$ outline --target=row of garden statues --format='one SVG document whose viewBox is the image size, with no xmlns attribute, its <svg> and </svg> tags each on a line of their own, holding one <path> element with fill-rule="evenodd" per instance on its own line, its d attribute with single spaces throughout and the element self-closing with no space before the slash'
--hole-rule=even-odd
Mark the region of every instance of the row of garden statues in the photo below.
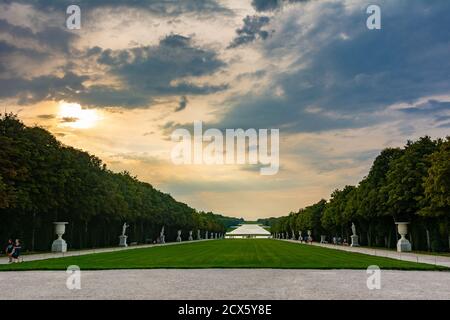
<svg viewBox="0 0 450 320">
<path fill-rule="evenodd" d="M 274 238 L 279 239 L 286 239 L 297 240 L 301 241 L 312 242 L 311 231 L 312 230 L 307 230 L 307 237 L 303 238 L 302 235 L 302 231 L 298 231 L 299 235 L 297 239 L 296 234 L 294 230 L 292 230 L 292 236 L 290 236 L 289 232 L 276 233 L 272 235 Z M 351 230 L 352 230 L 351 241 L 352 239 L 351 246 L 355 247 L 359 246 L 358 239 L 358 237 L 356 233 L 356 228 L 354 223 L 352 223 Z M 325 240 L 325 236 L 321 236 L 321 243 L 326 241 Z"/>
<path fill-rule="evenodd" d="M 297 232 L 299 233 L 298 239 L 296 236 L 295 231 L 292 231 L 292 236 L 290 236 L 289 232 L 276 233 L 272 236 L 277 239 L 287 239 L 303 241 L 312 241 L 311 232 L 309 229 L 307 232 L 307 237 L 304 238 L 302 235 L 302 231 Z"/>
<path fill-rule="evenodd" d="M 126 229 L 130 226 L 125 222 L 122 227 L 122 234 L 119 236 L 120 240 L 119 246 L 127 247 L 126 239 L 127 239 L 126 233 Z M 224 235 L 221 233 L 215 233 L 207 231 L 205 231 L 205 239 L 223 239 Z M 163 226 L 159 236 L 158 242 L 162 244 L 166 243 L 165 242 L 165 235 L 164 231 L 165 227 Z M 182 231 L 178 229 L 176 241 L 181 243 L 182 239 Z M 194 240 L 193 235 L 193 231 L 189 231 L 189 234 L 188 241 L 192 241 Z M 201 234 L 201 230 L 197 230 L 197 240 L 202 240 Z"/>
</svg>

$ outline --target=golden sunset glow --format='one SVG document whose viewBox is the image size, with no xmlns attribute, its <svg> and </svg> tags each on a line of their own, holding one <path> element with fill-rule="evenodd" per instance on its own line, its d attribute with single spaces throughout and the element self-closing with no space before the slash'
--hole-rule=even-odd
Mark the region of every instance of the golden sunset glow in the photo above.
<svg viewBox="0 0 450 320">
<path fill-rule="evenodd" d="M 405 141 L 428 135 L 435 138 L 448 136 L 450 127 L 450 95 L 448 43 L 441 30 L 449 30 L 450 21 L 444 13 L 450 11 L 450 1 L 377 1 L 389 11 L 381 30 L 367 28 L 364 2 L 352 0 L 203 0 L 145 1 L 89 1 L 89 7 L 81 6 L 81 29 L 69 29 L 66 24 L 66 1 L 21 1 L 0 2 L 0 111 L 17 113 L 25 124 L 45 128 L 64 144 L 96 155 L 114 172 L 126 171 L 195 209 L 254 220 L 264 217 L 281 216 L 330 197 L 333 191 L 347 185 L 357 185 L 369 171 L 375 159 L 384 148 L 404 147 Z M 170 139 L 176 129 L 191 130 L 196 121 L 201 121 L 205 129 L 217 129 L 225 135 L 227 129 L 279 130 L 279 171 L 273 176 L 262 176 L 259 170 L 267 165 L 234 164 L 173 164 L 171 153 L 178 144 Z M 418 23 L 427 29 L 405 37 L 405 30 L 416 30 Z"/>
<path fill-rule="evenodd" d="M 61 127 L 67 127 L 79 129 L 86 129 L 94 127 L 100 119 L 100 117 L 95 109 L 83 109 L 80 104 L 75 103 L 71 103 L 61 102 L 59 105 L 58 117 L 61 123 L 60 124 Z"/>
</svg>

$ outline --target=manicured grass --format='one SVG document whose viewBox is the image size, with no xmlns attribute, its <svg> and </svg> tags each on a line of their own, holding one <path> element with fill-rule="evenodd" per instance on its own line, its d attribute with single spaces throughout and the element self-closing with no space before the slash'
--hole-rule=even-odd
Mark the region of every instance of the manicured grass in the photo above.
<svg viewBox="0 0 450 320">
<path fill-rule="evenodd" d="M 62 258 L 25 262 L 18 264 L 0 265 L 0 271 L 11 270 L 64 270 L 70 265 L 77 265 L 83 270 L 120 269 L 177 268 L 278 268 L 301 269 L 365 269 L 371 265 L 377 265 L 383 269 L 420 270 L 448 270 L 448 268 L 437 266 L 403 261 L 392 259 L 336 250 L 303 244 L 265 239 L 237 239 L 233 240 L 222 240 L 187 243 L 176 245 L 137 249 Z"/>
</svg>

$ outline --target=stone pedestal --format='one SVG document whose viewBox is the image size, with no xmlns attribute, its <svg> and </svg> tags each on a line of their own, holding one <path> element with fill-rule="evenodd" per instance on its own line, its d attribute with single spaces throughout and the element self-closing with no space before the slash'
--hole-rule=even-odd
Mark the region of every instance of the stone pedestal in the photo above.
<svg viewBox="0 0 450 320">
<path fill-rule="evenodd" d="M 60 252 L 62 253 L 67 252 L 67 244 L 65 240 L 63 239 L 56 239 L 52 244 L 51 252 Z"/>
<path fill-rule="evenodd" d="M 357 247 L 361 246 L 359 244 L 359 237 L 356 235 L 352 235 L 351 238 L 351 247 Z"/>
<path fill-rule="evenodd" d="M 125 247 L 129 246 L 127 244 L 127 237 L 126 235 L 123 235 L 119 236 L 119 247 Z"/>
<path fill-rule="evenodd" d="M 397 227 L 398 229 L 398 233 L 399 233 L 401 237 L 397 243 L 397 251 L 400 252 L 408 252 L 412 251 L 412 247 L 411 244 L 407 238 L 406 240 L 407 228 L 409 222 L 396 222 Z"/>
<path fill-rule="evenodd" d="M 321 235 L 321 238 L 320 243 L 326 243 L 326 235 Z"/>
<path fill-rule="evenodd" d="M 67 252 L 67 245 L 66 241 L 62 238 L 62 236 L 65 232 L 65 225 L 69 223 L 67 222 L 54 222 L 55 228 L 55 233 L 57 234 L 58 238 L 52 244 L 51 252 Z"/>
</svg>

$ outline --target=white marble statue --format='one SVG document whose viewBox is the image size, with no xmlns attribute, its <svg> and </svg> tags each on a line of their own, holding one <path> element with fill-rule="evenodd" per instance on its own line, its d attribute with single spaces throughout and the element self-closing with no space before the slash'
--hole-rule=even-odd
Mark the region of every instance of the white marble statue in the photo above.
<svg viewBox="0 0 450 320">
<path fill-rule="evenodd" d="M 197 233 L 197 240 L 201 240 L 201 232 L 198 228 Z"/>
<path fill-rule="evenodd" d="M 193 236 L 192 235 L 193 231 L 189 231 L 189 236 L 188 240 L 191 241 L 193 241 Z"/>
<path fill-rule="evenodd" d="M 351 230 L 352 230 L 351 241 L 351 247 L 359 247 L 359 238 L 356 233 L 356 228 L 354 223 L 352 223 Z"/>
<path fill-rule="evenodd" d="M 160 233 L 160 243 L 164 244 L 165 242 L 164 227 L 163 225 L 161 232 Z"/>
<path fill-rule="evenodd" d="M 129 226 L 126 222 L 123 224 L 122 230 L 122 234 L 120 235 L 125 236 L 126 230 Z"/>
<path fill-rule="evenodd" d="M 125 222 L 122 227 L 122 233 L 119 237 L 119 246 L 122 247 L 127 247 L 127 237 L 129 237 L 125 235 L 126 231 L 126 229 L 130 226 Z"/>
<path fill-rule="evenodd" d="M 181 236 L 182 231 L 180 230 L 178 230 L 177 233 L 177 237 L 176 241 L 179 242 L 181 242 L 182 241 Z"/>
</svg>

